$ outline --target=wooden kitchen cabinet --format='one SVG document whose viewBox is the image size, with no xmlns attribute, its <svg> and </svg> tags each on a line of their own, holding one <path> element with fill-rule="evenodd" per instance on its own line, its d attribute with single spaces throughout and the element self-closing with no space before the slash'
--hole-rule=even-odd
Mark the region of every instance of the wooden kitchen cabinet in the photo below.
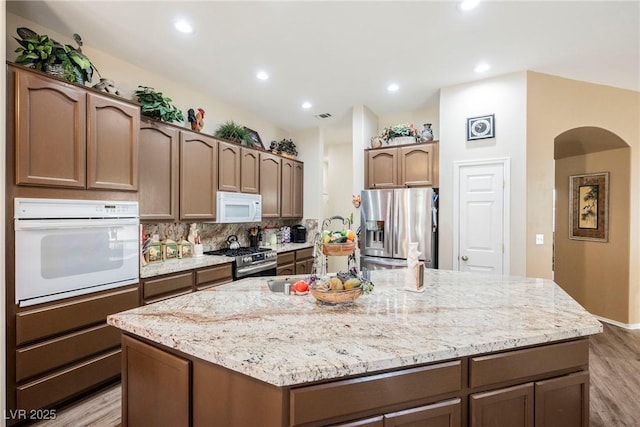
<svg viewBox="0 0 640 427">
<path fill-rule="evenodd" d="M 179 132 L 178 128 L 153 120 L 145 119 L 141 121 L 140 130 L 139 188 L 139 211 L 141 220 L 167 220 L 176 221 L 178 217 L 179 147 Z"/>
<path fill-rule="evenodd" d="M 17 312 L 15 318 L 15 351 L 14 355 L 15 369 L 7 370 L 14 373 L 14 378 L 8 379 L 9 407 L 27 410 L 47 409 L 116 379 L 120 374 L 120 330 L 106 324 L 106 316 L 138 306 L 138 285 L 25 308 Z"/>
<path fill-rule="evenodd" d="M 259 170 L 260 166 L 259 153 L 257 150 L 244 147 L 236 144 L 220 141 L 218 141 L 218 190 L 223 191 L 259 194 Z"/>
<path fill-rule="evenodd" d="M 304 190 L 304 163 L 295 160 L 294 164 L 292 192 L 293 202 L 293 218 L 303 218 L 303 212 L 304 202 L 303 198 Z"/>
<path fill-rule="evenodd" d="M 409 409 L 387 414 L 384 415 L 384 427 L 409 427 L 413 426 L 436 427 L 461 427 L 461 399 L 457 398 L 451 400 Z"/>
<path fill-rule="evenodd" d="M 277 276 L 288 275 L 292 275 L 296 274 L 295 251 L 287 251 L 289 252 L 277 253 Z"/>
<path fill-rule="evenodd" d="M 123 381 L 126 385 L 123 391 L 122 398 L 124 405 L 122 425 L 127 426 L 163 426 L 186 427 L 190 426 L 190 391 L 191 385 L 190 376 L 191 362 L 177 356 L 170 354 L 137 340 L 122 336 L 123 365 L 122 369 Z"/>
<path fill-rule="evenodd" d="M 533 427 L 534 417 L 534 386 L 532 382 L 524 384 L 492 391 L 474 394 L 470 396 L 470 427 L 492 426 Z"/>
<path fill-rule="evenodd" d="M 372 189 L 381 188 L 412 187 L 437 187 L 439 183 L 439 171 L 438 164 L 439 160 L 438 141 L 433 142 L 365 150 L 365 186 Z"/>
<path fill-rule="evenodd" d="M 218 141 L 211 137 L 198 133 L 186 131 L 181 131 L 180 136 L 180 219 L 189 221 L 198 220 L 215 220 L 216 214 L 216 194 L 218 187 L 218 166 L 217 162 L 218 148 Z"/>
<path fill-rule="evenodd" d="M 301 218 L 303 214 L 303 182 L 304 170 L 303 163 L 294 160 L 286 159 L 282 159 L 281 207 L 281 217 L 286 218 Z"/>
<path fill-rule="evenodd" d="M 233 282 L 232 263 L 227 263 L 225 264 L 202 268 L 195 271 L 195 284 L 196 290 L 202 290 L 228 283 Z"/>
<path fill-rule="evenodd" d="M 295 274 L 311 274 L 314 262 L 313 253 L 313 248 L 306 248 L 295 251 Z"/>
<path fill-rule="evenodd" d="M 139 106 L 94 93 L 88 93 L 88 101 L 87 120 L 88 124 L 87 135 L 87 188 L 94 189 L 126 190 L 137 191 L 138 187 L 139 124 L 140 118 L 140 110 Z"/>
<path fill-rule="evenodd" d="M 262 152 L 259 153 L 260 159 L 260 174 L 259 178 L 260 186 L 259 186 L 262 197 L 262 218 L 276 218 L 280 217 L 281 190 L 281 157 L 271 154 Z"/>
<path fill-rule="evenodd" d="M 535 427 L 589 427 L 589 372 L 580 372 L 560 377 L 536 382 L 534 387 L 535 399 Z"/>
<path fill-rule="evenodd" d="M 14 104 L 17 119 L 15 137 L 16 167 L 16 184 L 53 187 L 138 191 L 138 143 L 140 111 L 138 105 L 106 95 L 92 92 L 79 86 L 57 80 L 37 72 L 15 67 L 9 67 L 15 74 L 16 89 Z"/>
<path fill-rule="evenodd" d="M 227 143 L 229 142 L 218 141 L 218 191 L 239 192 L 241 185 L 241 147 L 237 144 Z"/>
<path fill-rule="evenodd" d="M 240 185 L 240 191 L 244 193 L 258 194 L 260 191 L 260 154 L 258 150 L 242 147 L 241 146 Z"/>
</svg>

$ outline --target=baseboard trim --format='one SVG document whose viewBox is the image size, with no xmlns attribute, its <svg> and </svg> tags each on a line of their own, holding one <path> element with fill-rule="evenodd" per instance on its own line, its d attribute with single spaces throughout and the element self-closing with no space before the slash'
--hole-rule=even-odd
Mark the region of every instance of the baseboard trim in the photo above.
<svg viewBox="0 0 640 427">
<path fill-rule="evenodd" d="M 594 317 L 603 322 L 610 324 L 627 329 L 631 330 L 635 330 L 640 329 L 640 323 L 628 324 L 627 324 L 610 319 L 595 315 L 593 315 Z"/>
</svg>

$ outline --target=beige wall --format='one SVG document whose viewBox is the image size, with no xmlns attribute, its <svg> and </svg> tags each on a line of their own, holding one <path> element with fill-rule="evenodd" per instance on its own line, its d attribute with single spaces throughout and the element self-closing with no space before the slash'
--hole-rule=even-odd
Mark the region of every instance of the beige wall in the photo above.
<svg viewBox="0 0 640 427">
<path fill-rule="evenodd" d="M 359 210 L 355 208 L 351 202 L 352 198 L 352 171 L 353 167 L 352 144 L 334 144 L 327 147 L 327 185 L 329 189 L 328 198 L 328 216 L 337 216 L 348 217 L 352 212 L 354 217 L 354 223 L 359 222 Z M 346 271 L 348 267 L 347 261 L 347 257 L 328 257 L 328 272 Z M 341 230 L 342 226 L 339 221 L 333 221 L 331 230 Z M 351 227 L 355 231 L 357 226 Z"/>
<path fill-rule="evenodd" d="M 506 250 L 510 250 L 509 274 L 518 275 L 525 275 L 525 259 L 527 255 L 525 247 L 526 217 L 525 191 L 526 187 L 525 165 L 526 143 L 526 72 L 519 72 L 498 77 L 440 89 L 440 178 L 439 268 L 453 269 L 453 258 L 458 255 L 453 253 L 453 218 L 454 202 L 452 198 L 454 191 L 453 186 L 454 162 L 465 160 L 481 160 L 501 158 L 510 158 L 511 176 L 507 178 L 511 187 L 509 239 L 506 243 Z M 496 138 L 473 141 L 466 141 L 466 118 L 495 113 Z M 552 165 L 546 173 L 553 175 Z M 550 247 L 550 232 L 546 240 Z"/>
<path fill-rule="evenodd" d="M 549 236 L 552 231 L 552 193 L 554 186 L 554 138 L 567 130 L 586 126 L 600 127 L 617 135 L 630 146 L 629 155 L 630 163 L 629 216 L 630 224 L 628 285 L 626 291 L 627 314 L 620 322 L 635 324 L 640 323 L 640 199 L 640 93 L 628 90 L 593 84 L 532 72 L 527 72 L 527 89 L 526 226 L 528 231 L 526 243 L 526 273 L 530 276 L 550 277 L 552 267 L 552 249 L 549 245 L 536 246 L 531 229 Z"/>
<path fill-rule="evenodd" d="M 133 94 L 138 85 L 149 86 L 163 93 L 163 95 L 172 99 L 172 103 L 182 110 L 186 119 L 186 113 L 189 108 L 203 108 L 206 113 L 202 133 L 213 134 L 219 125 L 227 120 L 231 120 L 248 127 L 258 132 L 264 144 L 267 148 L 271 140 L 280 140 L 288 135 L 287 131 L 252 113 L 235 107 L 231 103 L 218 100 L 205 93 L 197 86 L 199 82 L 190 80 L 186 71 L 184 80 L 180 81 L 171 80 L 154 73 L 153 70 L 145 69 L 93 48 L 89 45 L 85 45 L 82 49 L 98 69 L 103 77 L 113 80 L 123 96 L 127 98 L 133 98 Z M 13 53 L 18 44 L 13 38 L 16 28 L 25 26 L 41 34 L 46 34 L 62 43 L 67 43 L 75 46 L 75 42 L 68 36 L 62 35 L 40 25 L 16 15 L 8 13 L 6 17 L 6 45 L 8 56 L 8 60 L 13 61 L 17 54 Z M 94 84 L 98 82 L 98 76 L 94 75 L 93 80 Z M 188 126 L 188 121 L 181 125 Z"/>
<path fill-rule="evenodd" d="M 555 263 L 554 280 L 592 314 L 624 323 L 628 323 L 629 250 L 629 207 L 630 167 L 629 148 L 623 148 L 556 160 L 555 186 L 556 190 L 555 255 Z M 569 176 L 597 172 L 609 172 L 609 227 L 608 242 L 595 242 L 569 239 Z"/>
</svg>

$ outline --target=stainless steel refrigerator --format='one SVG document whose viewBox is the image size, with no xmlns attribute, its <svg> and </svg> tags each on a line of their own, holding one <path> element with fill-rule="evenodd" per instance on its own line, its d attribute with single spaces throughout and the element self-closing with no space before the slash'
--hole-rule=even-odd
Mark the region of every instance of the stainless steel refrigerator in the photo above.
<svg viewBox="0 0 640 427">
<path fill-rule="evenodd" d="M 362 190 L 361 195 L 360 268 L 370 270 L 400 268 L 406 267 L 408 243 L 417 241 L 420 254 L 420 260 L 424 261 L 427 268 L 437 268 L 437 248 L 438 244 L 437 217 L 438 195 L 437 189 L 427 188 L 408 188 L 398 189 Z"/>
</svg>

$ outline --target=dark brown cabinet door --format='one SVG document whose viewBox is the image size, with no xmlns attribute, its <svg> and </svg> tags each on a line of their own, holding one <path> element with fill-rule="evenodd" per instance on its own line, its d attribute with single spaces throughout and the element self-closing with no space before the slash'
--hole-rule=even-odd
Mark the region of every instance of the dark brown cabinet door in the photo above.
<svg viewBox="0 0 640 427">
<path fill-rule="evenodd" d="M 188 427 L 190 423 L 190 390 L 191 386 L 190 375 L 190 362 L 123 335 L 122 343 L 123 353 L 123 394 L 122 398 L 124 402 L 123 425 L 130 427 L 143 426 L 183 426 Z"/>
<path fill-rule="evenodd" d="M 16 87 L 15 112 L 18 119 L 16 130 L 16 185 L 36 185 L 62 187 L 85 188 L 86 178 L 86 92 L 71 85 L 55 81 L 28 71 L 15 70 Z"/>
<path fill-rule="evenodd" d="M 534 388 L 533 383 L 527 383 L 525 384 L 493 391 L 474 394 L 470 396 L 470 427 L 495 426 L 524 427 L 533 427 L 534 419 Z"/>
<path fill-rule="evenodd" d="M 262 218 L 275 218 L 280 217 L 281 177 L 281 161 L 280 157 L 266 153 L 260 153 L 260 193 L 262 196 Z"/>
<path fill-rule="evenodd" d="M 293 264 L 288 264 L 280 266 L 277 267 L 277 272 L 275 273 L 279 276 L 284 275 L 292 275 L 297 274 L 296 271 L 295 264 L 291 263 Z"/>
<path fill-rule="evenodd" d="M 460 399 L 452 399 L 452 400 L 410 409 L 384 415 L 384 427 L 411 427 L 415 426 L 426 427 L 461 427 L 461 403 Z"/>
<path fill-rule="evenodd" d="M 418 144 L 400 148 L 400 165 L 399 169 L 400 173 L 400 184 L 410 187 L 415 186 L 434 186 L 434 166 L 435 164 L 434 157 L 436 153 L 435 144 Z"/>
<path fill-rule="evenodd" d="M 582 372 L 561 377 L 543 381 L 535 382 L 535 427 L 589 427 L 589 372 Z"/>
<path fill-rule="evenodd" d="M 204 135 L 186 131 L 182 131 L 180 137 L 180 220 L 215 220 L 216 212 L 217 171 L 217 140 Z"/>
<path fill-rule="evenodd" d="M 218 141 L 218 190 L 223 191 L 236 192 L 240 192 L 241 164 L 241 160 L 240 156 L 241 148 L 239 145 Z"/>
<path fill-rule="evenodd" d="M 169 220 L 176 221 L 178 217 L 178 179 L 179 169 L 178 160 L 179 130 L 154 121 L 141 121 L 140 135 L 139 180 L 139 211 L 141 220 Z"/>
<path fill-rule="evenodd" d="M 241 186 L 240 191 L 244 193 L 258 194 L 259 192 L 260 161 L 259 156 L 259 151 L 242 147 L 241 150 L 241 164 L 240 171 L 241 175 L 240 180 Z"/>
<path fill-rule="evenodd" d="M 282 176 L 281 189 L 281 202 L 280 217 L 293 217 L 293 190 L 294 168 L 294 160 L 286 160 L 282 159 L 281 166 L 282 170 L 281 172 Z"/>
<path fill-rule="evenodd" d="M 396 187 L 399 185 L 398 176 L 398 151 L 396 147 L 383 149 L 373 150 L 367 151 L 367 169 L 366 184 L 367 188 L 375 188 Z"/>
<path fill-rule="evenodd" d="M 303 198 L 304 190 L 303 192 L 304 180 L 304 163 L 295 161 L 294 163 L 293 186 L 293 217 L 299 218 L 303 218 Z"/>
<path fill-rule="evenodd" d="M 106 189 L 138 191 L 138 160 L 140 111 L 139 107 L 101 95 L 89 93 L 88 98 L 87 121 L 88 125 L 87 134 L 87 188 L 94 189 Z"/>
</svg>

